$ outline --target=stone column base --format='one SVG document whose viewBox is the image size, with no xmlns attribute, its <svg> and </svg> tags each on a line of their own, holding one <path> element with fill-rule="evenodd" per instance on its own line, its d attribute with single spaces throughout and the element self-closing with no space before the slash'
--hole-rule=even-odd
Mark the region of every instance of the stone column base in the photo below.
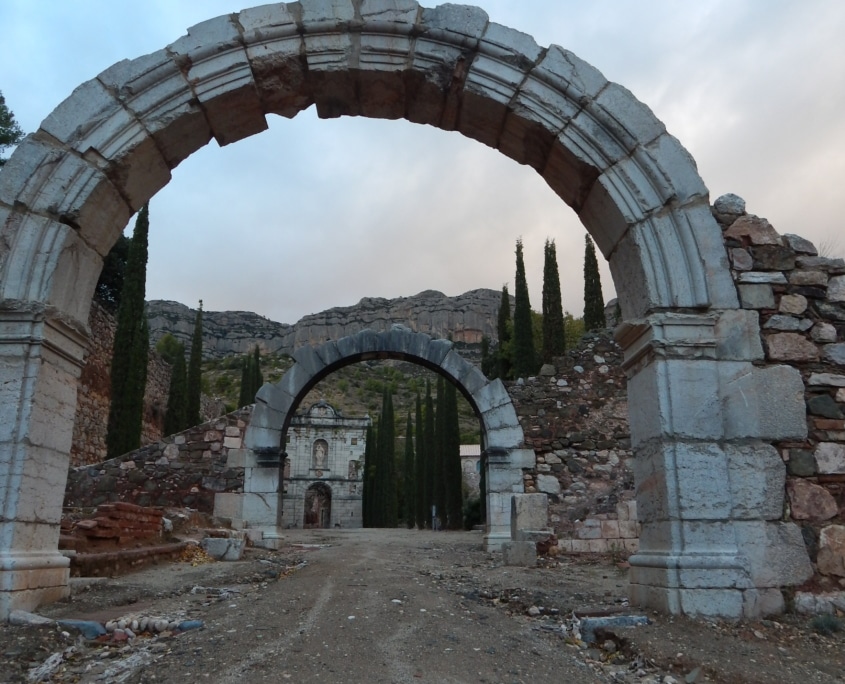
<svg viewBox="0 0 845 684">
<path fill-rule="evenodd" d="M 0 619 L 5 620 L 13 610 L 33 611 L 39 606 L 60 600 L 69 596 L 69 559 L 57 551 L 40 553 L 39 552 L 14 555 L 0 555 Z"/>
</svg>

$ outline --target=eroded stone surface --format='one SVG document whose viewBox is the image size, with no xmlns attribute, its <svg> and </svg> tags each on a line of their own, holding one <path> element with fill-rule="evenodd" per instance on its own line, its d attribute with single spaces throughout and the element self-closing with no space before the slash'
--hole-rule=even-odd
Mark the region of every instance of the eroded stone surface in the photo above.
<svg viewBox="0 0 845 684">
<path fill-rule="evenodd" d="M 819 542 L 819 550 L 817 562 L 819 571 L 824 574 L 845 577 L 845 526 L 839 525 L 830 525 L 822 530 Z"/>
<path fill-rule="evenodd" d="M 828 520 L 838 514 L 838 505 L 832 495 L 824 488 L 802 479 L 790 478 L 787 484 L 787 489 L 793 519 L 817 522 Z"/>
</svg>

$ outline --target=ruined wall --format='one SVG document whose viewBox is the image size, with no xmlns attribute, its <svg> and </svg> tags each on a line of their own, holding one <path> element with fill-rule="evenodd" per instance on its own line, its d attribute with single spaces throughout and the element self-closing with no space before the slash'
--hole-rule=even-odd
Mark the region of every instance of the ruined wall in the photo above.
<svg viewBox="0 0 845 684">
<path fill-rule="evenodd" d="M 243 492 L 244 470 L 226 466 L 229 449 L 240 449 L 251 409 L 242 409 L 147 446 L 123 456 L 94 465 L 74 467 L 70 468 L 64 503 L 66 507 L 92 507 L 108 502 L 122 501 L 144 506 L 175 507 L 188 507 L 209 513 L 213 512 L 215 492 Z"/>
<path fill-rule="evenodd" d="M 627 380 L 621 367 L 622 353 L 608 331 L 587 334 L 576 348 L 542 368 L 538 376 L 506 383 L 525 435 L 527 445 L 533 448 L 537 457 L 537 468 L 523 473 L 526 493 L 542 492 L 549 496 L 550 524 L 558 537 L 562 551 L 602 553 L 614 551 L 627 554 L 636 550 L 639 533 L 631 462 L 632 455 L 628 422 Z"/>
<path fill-rule="evenodd" d="M 779 235 L 766 219 L 746 214 L 744 201 L 729 194 L 717 200 L 713 212 L 723 229 L 726 248 L 743 308 L 759 312 L 765 364 L 786 363 L 800 370 L 805 386 L 808 438 L 801 442 L 785 442 L 776 444 L 787 467 L 787 502 L 784 516 L 800 526 L 811 558 L 819 574 L 816 579 L 824 587 L 845 586 L 845 259 L 820 256 L 811 242 L 792 234 Z"/>
<path fill-rule="evenodd" d="M 88 355 L 77 386 L 77 404 L 71 453 L 71 465 L 78 465 L 98 463 L 106 458 L 106 437 L 111 391 L 110 378 L 111 356 L 116 325 L 116 319 L 98 303 L 93 300 L 88 321 L 91 332 Z M 144 413 L 142 427 L 142 444 L 149 444 L 161 438 L 169 388 L 171 369 L 167 363 L 151 349 L 148 360 L 148 376 L 144 402 Z"/>
</svg>

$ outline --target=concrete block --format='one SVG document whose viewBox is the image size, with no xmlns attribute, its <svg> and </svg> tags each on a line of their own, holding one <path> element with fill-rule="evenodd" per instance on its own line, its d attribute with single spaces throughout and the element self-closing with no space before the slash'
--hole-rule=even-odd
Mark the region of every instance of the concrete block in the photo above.
<svg viewBox="0 0 845 684">
<path fill-rule="evenodd" d="M 503 562 L 505 566 L 532 567 L 536 567 L 537 563 L 537 552 L 535 543 L 526 541 L 512 541 L 502 544 Z"/>
</svg>

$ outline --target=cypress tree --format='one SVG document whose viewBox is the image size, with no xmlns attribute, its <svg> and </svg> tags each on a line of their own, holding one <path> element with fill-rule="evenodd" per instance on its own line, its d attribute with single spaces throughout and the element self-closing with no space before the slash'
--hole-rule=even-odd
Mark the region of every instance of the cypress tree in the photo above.
<svg viewBox="0 0 845 684">
<path fill-rule="evenodd" d="M 457 388 L 450 382 L 446 382 L 444 395 L 445 403 L 444 432 L 444 480 L 446 484 L 446 528 L 454 530 L 461 529 L 463 525 L 463 475 L 460 456 L 460 432 L 457 402 Z"/>
<path fill-rule="evenodd" d="M 545 245 L 544 276 L 542 298 L 542 329 L 543 335 L 542 354 L 544 362 L 550 363 L 554 357 L 561 356 L 566 350 L 564 317 L 562 306 L 561 291 L 555 243 L 547 239 Z"/>
<path fill-rule="evenodd" d="M 597 259 L 594 245 L 589 234 L 585 234 L 584 283 L 584 327 L 586 331 L 605 329 L 606 325 L 604 314 L 604 303 Z"/>
<path fill-rule="evenodd" d="M 507 285 L 503 285 L 501 298 L 497 321 L 497 332 L 499 340 L 498 355 L 498 377 L 504 380 L 512 379 L 512 367 L 511 360 L 512 346 L 511 342 L 512 328 L 510 301 Z"/>
<path fill-rule="evenodd" d="M 240 390 L 238 404 L 239 408 L 253 403 L 249 393 L 250 387 L 251 372 L 250 367 L 252 363 L 252 357 L 249 355 L 245 355 L 242 360 Z"/>
<path fill-rule="evenodd" d="M 385 473 L 383 478 L 385 495 L 384 500 L 384 526 L 394 528 L 398 523 L 398 495 L 396 483 L 395 439 L 395 423 L 392 393 L 386 388 L 385 393 L 385 405 L 381 425 L 384 432 L 382 443 L 383 453 L 380 460 L 384 468 Z"/>
<path fill-rule="evenodd" d="M 164 435 L 172 435 L 187 428 L 186 413 L 187 382 L 184 349 L 180 343 L 181 351 L 175 355 L 172 368 L 164 426 Z"/>
<path fill-rule="evenodd" d="M 365 448 L 364 453 L 364 467 L 362 473 L 363 486 L 362 497 L 362 515 L 364 527 L 374 527 L 373 519 L 374 481 L 375 465 L 374 461 L 375 457 L 375 444 L 374 427 L 371 425 L 367 427 Z"/>
<path fill-rule="evenodd" d="M 199 425 L 200 421 L 200 415 L 202 347 L 202 300 L 200 300 L 196 315 L 187 372 L 187 386 L 186 417 L 189 426 Z"/>
<path fill-rule="evenodd" d="M 434 404 L 431 392 L 431 384 L 428 379 L 426 383 L 424 444 L 425 450 L 424 454 L 425 464 L 425 513 L 426 527 L 430 529 L 432 525 L 432 507 L 434 503 L 435 459 L 435 425 Z"/>
<path fill-rule="evenodd" d="M 405 440 L 404 467 L 404 498 L 403 515 L 407 528 L 413 529 L 415 521 L 415 459 L 413 439 L 413 427 L 410 410 L 407 416 Z"/>
<path fill-rule="evenodd" d="M 414 481 L 415 487 L 414 504 L 414 518 L 417 529 L 424 529 L 426 521 L 425 474 L 425 461 L 424 428 L 421 397 L 417 394 L 416 399 L 415 452 L 415 474 Z"/>
<path fill-rule="evenodd" d="M 149 222 L 148 204 L 144 206 L 138 213 L 129 249 L 118 311 L 111 370 L 111 398 L 107 436 L 107 456 L 112 458 L 136 449 L 140 446 L 149 344 L 149 336 L 145 311 L 145 291 Z"/>
<path fill-rule="evenodd" d="M 254 349 L 253 358 L 251 383 L 253 402 L 255 396 L 262 386 L 264 382 L 263 375 L 261 370 L 260 351 L 258 344 L 256 344 Z"/>
<path fill-rule="evenodd" d="M 522 240 L 518 239 L 516 245 L 516 260 L 515 301 L 513 319 L 513 373 L 515 377 L 526 377 L 533 374 L 536 368 L 531 312 L 529 296 L 524 265 Z"/>
<path fill-rule="evenodd" d="M 436 514 L 439 519 L 441 526 L 445 525 L 447 511 L 446 504 L 446 498 L 444 456 L 446 435 L 446 402 L 443 376 L 438 376 L 437 387 L 436 407 L 434 419 L 434 453 L 433 457 L 434 469 L 433 503 L 436 508 Z"/>
</svg>

